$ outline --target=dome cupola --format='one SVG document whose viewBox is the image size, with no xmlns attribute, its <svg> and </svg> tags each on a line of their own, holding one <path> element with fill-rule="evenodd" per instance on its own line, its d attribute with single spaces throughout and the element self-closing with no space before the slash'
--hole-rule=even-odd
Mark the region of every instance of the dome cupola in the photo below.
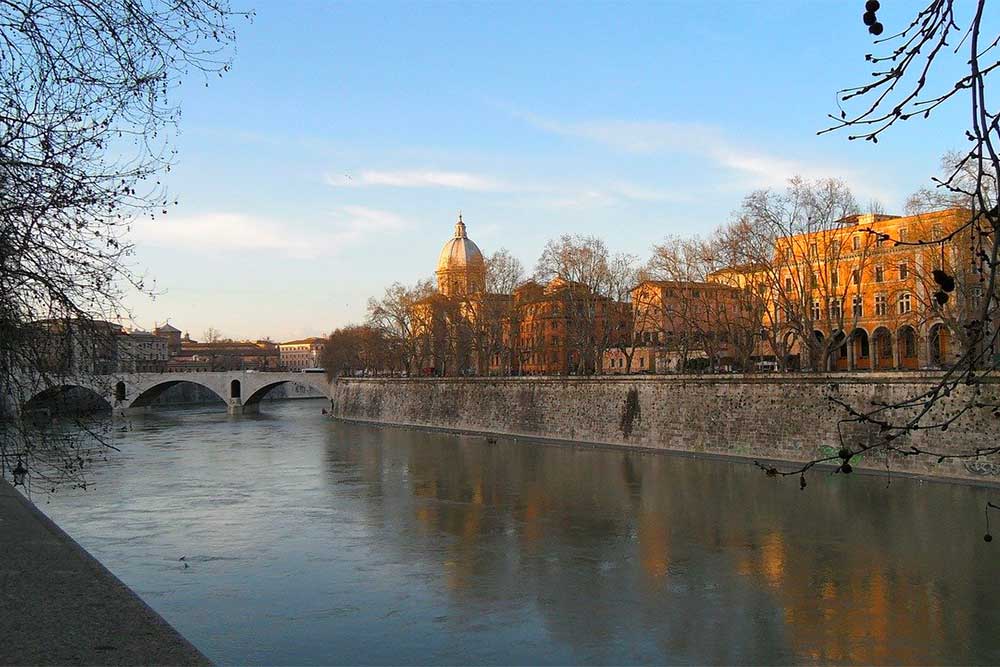
<svg viewBox="0 0 1000 667">
<path fill-rule="evenodd" d="M 459 214 L 453 238 L 446 242 L 440 253 L 436 272 L 439 292 L 447 296 L 464 296 L 483 291 L 485 284 L 485 263 L 482 253 L 476 244 L 468 238 L 465 224 L 460 213 Z"/>
</svg>

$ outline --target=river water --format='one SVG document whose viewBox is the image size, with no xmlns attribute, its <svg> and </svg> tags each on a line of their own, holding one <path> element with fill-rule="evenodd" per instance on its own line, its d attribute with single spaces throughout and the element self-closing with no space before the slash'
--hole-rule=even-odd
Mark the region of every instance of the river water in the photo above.
<svg viewBox="0 0 1000 667">
<path fill-rule="evenodd" d="M 815 474 L 804 492 L 794 479 L 772 480 L 746 464 L 619 451 L 555 446 L 331 422 L 320 414 L 324 400 L 297 400 L 266 405 L 261 416 L 233 418 L 216 406 L 153 413 L 119 425 L 113 440 L 121 451 L 89 469 L 90 489 L 33 495 L 41 508 L 207 655 L 220 664 L 907 663 L 1000 663 L 1000 546 L 983 543 L 983 505 L 996 491 L 909 479 Z"/>
</svg>

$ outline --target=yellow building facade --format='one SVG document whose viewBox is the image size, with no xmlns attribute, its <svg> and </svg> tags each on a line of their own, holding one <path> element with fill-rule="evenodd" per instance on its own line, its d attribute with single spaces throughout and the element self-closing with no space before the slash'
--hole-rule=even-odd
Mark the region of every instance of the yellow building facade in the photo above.
<svg viewBox="0 0 1000 667">
<path fill-rule="evenodd" d="M 811 347 L 826 350 L 819 369 L 834 370 L 910 369 L 951 366 L 962 352 L 962 325 L 981 302 L 983 289 L 969 269 L 969 231 L 960 231 L 969 220 L 969 212 L 959 208 L 910 216 L 868 215 L 848 216 L 832 228 L 779 239 L 775 252 L 770 289 L 770 305 L 764 326 L 784 328 L 784 349 L 804 352 Z M 947 302 L 940 304 L 934 293 L 941 291 L 933 276 L 936 269 L 956 278 L 956 289 L 947 295 Z"/>
</svg>

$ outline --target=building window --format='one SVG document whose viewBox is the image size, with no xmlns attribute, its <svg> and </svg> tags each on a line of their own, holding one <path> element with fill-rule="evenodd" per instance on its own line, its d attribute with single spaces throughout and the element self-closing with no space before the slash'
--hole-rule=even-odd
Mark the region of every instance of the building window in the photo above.
<svg viewBox="0 0 1000 667">
<path fill-rule="evenodd" d="M 899 270 L 899 280 L 906 280 L 908 276 L 908 264 L 905 262 L 899 264 L 898 268 Z"/>
<path fill-rule="evenodd" d="M 856 286 L 860 285 L 860 270 L 856 269 L 852 271 L 851 278 L 852 284 Z"/>
<path fill-rule="evenodd" d="M 786 276 L 785 279 L 785 288 L 786 292 L 791 292 L 793 288 L 793 281 L 791 276 Z"/>
<path fill-rule="evenodd" d="M 907 240 L 908 236 L 908 228 L 900 228 L 898 231 L 899 242 L 900 241 L 902 242 Z"/>
<path fill-rule="evenodd" d="M 640 364 L 640 368 L 645 368 L 645 362 L 646 360 L 644 356 L 640 356 L 640 360 L 639 358 Z"/>
<path fill-rule="evenodd" d="M 974 286 L 971 291 L 971 300 L 973 306 L 978 308 L 981 304 L 983 295 L 983 288 L 980 286 Z"/>
<path fill-rule="evenodd" d="M 831 319 L 840 320 L 842 313 L 842 308 L 841 299 L 834 298 L 829 300 L 829 311 Z"/>
<path fill-rule="evenodd" d="M 809 256 L 814 259 L 819 257 L 818 251 L 818 247 L 816 243 L 811 243 L 809 249 Z"/>
<path fill-rule="evenodd" d="M 911 312 L 911 296 L 909 292 L 904 292 L 899 295 L 898 300 L 898 310 L 899 314 L 906 314 Z"/>
<path fill-rule="evenodd" d="M 821 319 L 821 308 L 819 300 L 813 300 L 812 304 L 811 311 L 812 320 L 816 321 Z"/>
<path fill-rule="evenodd" d="M 810 272 L 810 285 L 812 289 L 814 289 L 818 288 L 818 281 L 816 273 Z"/>
<path fill-rule="evenodd" d="M 884 282 L 884 268 L 880 265 L 876 265 L 874 268 L 874 282 L 879 283 Z"/>
<path fill-rule="evenodd" d="M 875 314 L 878 316 L 883 316 L 887 315 L 887 298 L 885 294 L 877 294 L 875 297 Z"/>
<path fill-rule="evenodd" d="M 831 286 L 835 288 L 839 287 L 839 273 L 837 269 L 832 269 L 830 275 Z"/>
<path fill-rule="evenodd" d="M 852 237 L 852 248 L 856 251 L 860 249 L 860 237 L 856 235 Z"/>
<path fill-rule="evenodd" d="M 859 318 L 863 317 L 863 298 L 859 295 L 854 295 L 852 302 L 852 312 L 854 317 Z"/>
</svg>

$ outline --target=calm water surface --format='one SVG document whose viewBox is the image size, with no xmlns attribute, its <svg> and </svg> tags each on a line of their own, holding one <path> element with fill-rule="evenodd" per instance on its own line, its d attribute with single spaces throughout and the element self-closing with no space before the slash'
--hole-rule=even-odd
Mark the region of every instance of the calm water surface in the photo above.
<svg viewBox="0 0 1000 667">
<path fill-rule="evenodd" d="M 267 405 L 261 417 L 229 418 L 217 407 L 164 412 L 133 419 L 130 430 L 114 433 L 121 452 L 91 469 L 92 489 L 33 496 L 44 510 L 214 661 L 220 663 L 343 664 L 790 663 L 1000 663 L 1000 547 L 982 542 L 982 508 L 990 492 L 961 486 L 872 477 L 815 475 L 804 493 L 794 479 L 776 483 L 748 465 L 669 456 L 537 445 L 331 422 L 319 413 L 324 401 L 302 400 Z"/>
</svg>

